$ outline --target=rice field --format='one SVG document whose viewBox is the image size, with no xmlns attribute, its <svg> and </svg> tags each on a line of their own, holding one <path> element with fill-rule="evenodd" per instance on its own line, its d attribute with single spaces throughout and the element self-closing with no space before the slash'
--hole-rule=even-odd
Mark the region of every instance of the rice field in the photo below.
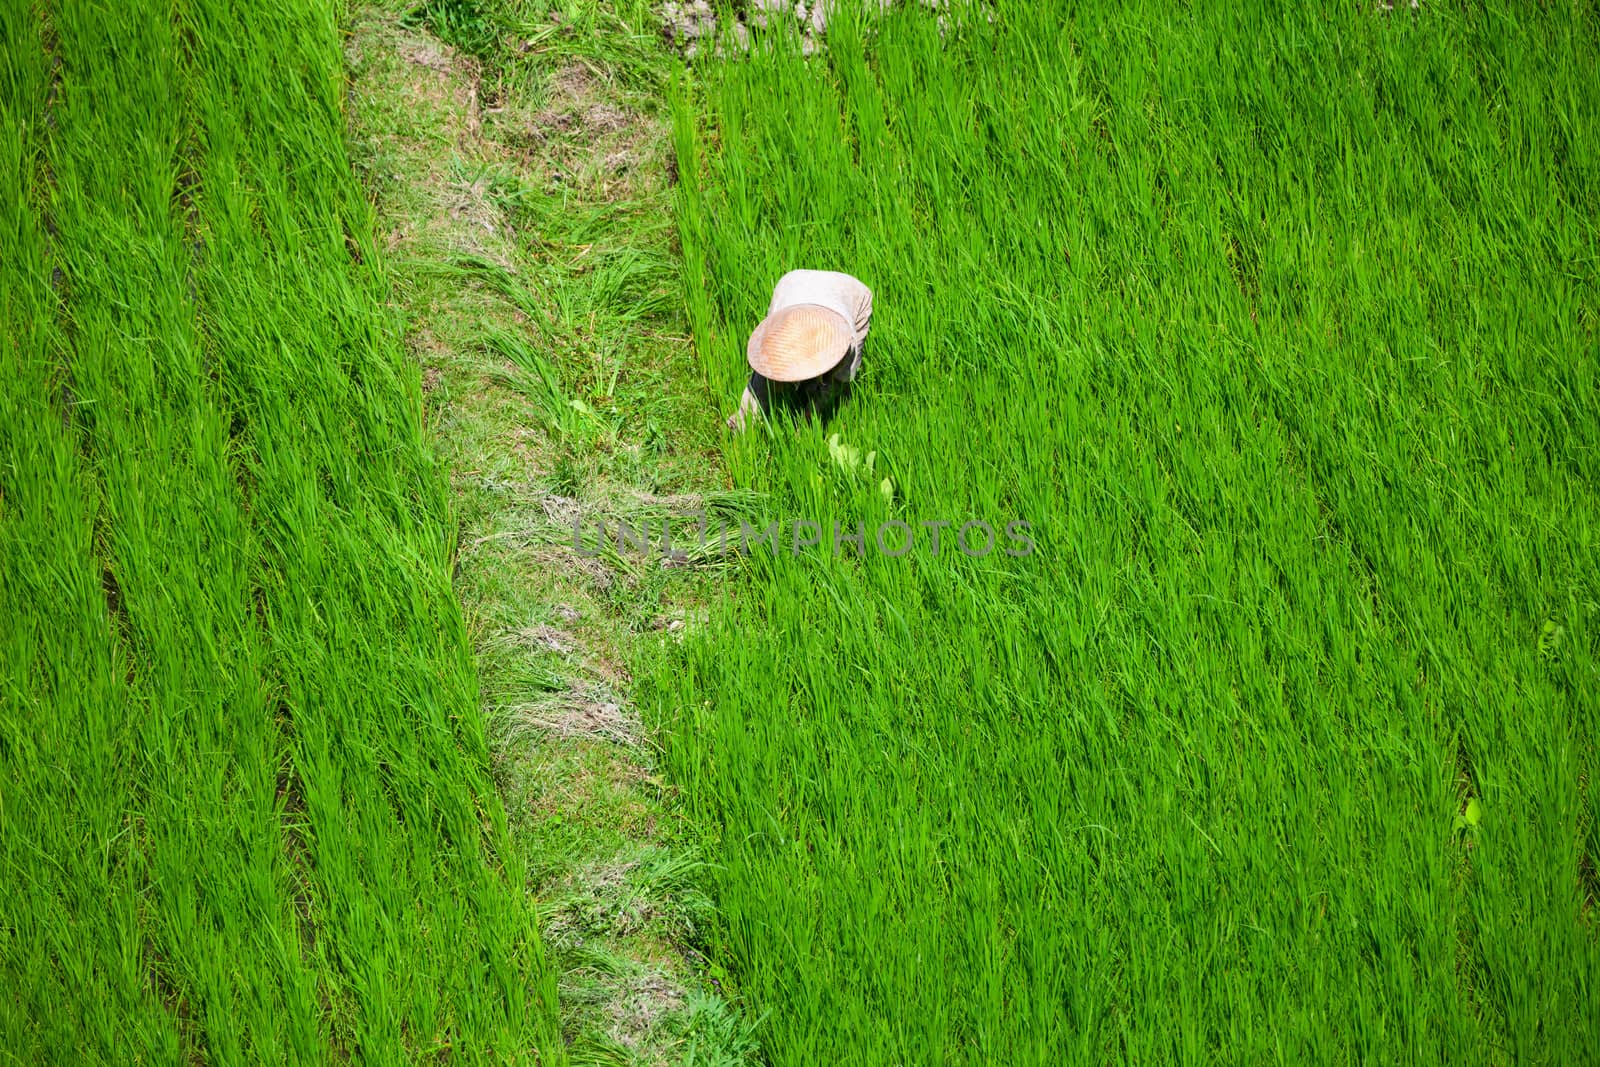
<svg viewBox="0 0 1600 1067">
<path fill-rule="evenodd" d="M 561 1062 L 555 998 L 521 861 L 491 779 L 471 653 L 451 586 L 452 537 L 443 478 L 424 447 L 417 370 L 406 362 L 372 236 L 370 208 L 345 156 L 339 5 L 318 0 L 254 7 L 210 0 L 0 6 L 0 620 L 0 1045 L 5 1059 L 33 1063 L 249 1063 L 431 1060 Z"/>
<path fill-rule="evenodd" d="M 1594 1062 L 1600 1043 L 1600 545 L 1600 12 L 1592 5 L 1186 7 L 1156 3 L 834 7 L 815 55 L 784 28 L 676 68 L 647 7 L 451 1 L 395 12 L 457 46 L 417 54 L 463 78 L 512 54 L 525 60 L 498 88 L 532 82 L 539 48 L 590 33 L 580 88 L 615 50 L 634 94 L 671 66 L 683 301 L 718 426 L 743 387 L 745 341 L 779 275 L 797 266 L 850 271 L 874 289 L 876 310 L 862 377 L 838 411 L 724 439 L 731 485 L 711 494 L 750 525 L 616 597 L 625 607 L 584 625 L 649 628 L 667 584 L 710 609 L 684 612 L 633 672 L 669 784 L 636 818 L 696 839 L 673 870 L 706 871 L 715 910 L 675 952 L 704 972 L 735 1040 L 671 1046 L 685 1064 L 749 1056 L 775 1064 L 1194 1062 Z M 559 987 L 529 887 L 543 829 L 510 828 L 456 586 L 458 514 L 425 433 L 421 386 L 347 130 L 346 3 L 98 2 L 0 4 L 0 1056 L 20 1062 L 642 1062 L 650 1052 L 572 1035 L 600 983 Z M 529 361 L 566 419 L 602 347 L 674 343 L 660 299 L 629 309 L 617 290 L 554 352 L 536 324 L 476 339 Z M 635 384 L 642 437 L 574 445 L 554 475 L 701 447 L 695 415 Z M 562 243 L 565 189 L 539 189 L 541 210 L 514 216 L 530 271 Z M 596 259 L 633 264 L 625 241 Z"/>
<path fill-rule="evenodd" d="M 781 273 L 796 266 L 852 271 L 876 292 L 863 377 L 830 422 L 784 421 L 728 443 L 734 486 L 763 492 L 779 550 L 753 552 L 701 628 L 651 680 L 668 763 L 707 839 L 720 919 L 713 956 L 748 1005 L 771 1063 L 1382 1062 L 1593 1062 L 1600 1040 L 1600 762 L 1600 382 L 1600 11 L 1584 2 L 1552 5 L 1283 5 L 1004 5 L 831 18 L 825 54 L 803 61 L 793 39 L 759 41 L 748 57 L 695 63 L 676 84 L 679 214 L 691 322 L 713 392 L 731 407 L 743 383 L 745 339 Z M 952 538 L 973 521 L 1030 523 L 1033 552 L 966 552 Z M 875 550 L 874 532 L 896 520 L 914 536 L 903 555 Z"/>
</svg>

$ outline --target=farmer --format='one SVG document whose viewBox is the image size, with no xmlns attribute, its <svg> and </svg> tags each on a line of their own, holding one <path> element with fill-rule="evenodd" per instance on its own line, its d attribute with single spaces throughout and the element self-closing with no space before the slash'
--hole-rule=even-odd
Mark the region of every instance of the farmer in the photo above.
<svg viewBox="0 0 1600 1067">
<path fill-rule="evenodd" d="M 826 414 L 837 404 L 858 372 L 872 311 L 872 293 L 862 282 L 847 274 L 829 271 L 795 270 L 784 275 L 775 286 L 766 318 L 758 324 L 747 343 L 747 356 L 752 372 L 737 411 L 727 419 L 728 428 L 742 431 L 750 420 L 763 418 L 775 407 Z"/>
</svg>

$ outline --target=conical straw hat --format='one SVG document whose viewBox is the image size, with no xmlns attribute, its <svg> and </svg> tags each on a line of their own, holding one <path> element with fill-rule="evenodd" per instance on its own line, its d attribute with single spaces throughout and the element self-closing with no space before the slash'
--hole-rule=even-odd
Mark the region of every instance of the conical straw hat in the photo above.
<svg viewBox="0 0 1600 1067">
<path fill-rule="evenodd" d="M 799 304 L 784 308 L 770 315 L 757 326 L 749 339 L 747 354 L 750 367 L 771 381 L 796 382 L 818 377 L 839 363 L 849 349 L 853 336 L 848 324 L 839 313 L 818 305 Z"/>
</svg>

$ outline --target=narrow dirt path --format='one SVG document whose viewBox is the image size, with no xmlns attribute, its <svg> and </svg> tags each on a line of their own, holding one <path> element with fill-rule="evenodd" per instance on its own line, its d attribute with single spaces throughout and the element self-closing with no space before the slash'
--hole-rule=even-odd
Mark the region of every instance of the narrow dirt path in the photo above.
<svg viewBox="0 0 1600 1067">
<path fill-rule="evenodd" d="M 540 903 L 547 949 L 560 967 L 564 1027 L 574 1063 L 737 1063 L 755 1055 L 746 1025 L 702 972 L 695 948 L 710 914 L 695 858 L 629 697 L 629 666 L 692 626 L 705 575 L 651 556 L 583 558 L 571 549 L 574 522 L 691 510 L 721 480 L 713 436 L 719 423 L 684 335 L 671 221 L 668 122 L 659 92 L 667 59 L 652 39 L 617 27 L 520 27 L 483 59 L 462 55 L 394 8 L 371 6 L 356 14 L 348 43 L 351 138 L 376 208 L 408 341 L 422 369 L 426 410 L 441 461 L 449 465 L 459 526 L 456 583 L 477 648 L 482 696 L 497 743 L 498 778 L 512 825 L 530 861 L 528 887 Z"/>
</svg>

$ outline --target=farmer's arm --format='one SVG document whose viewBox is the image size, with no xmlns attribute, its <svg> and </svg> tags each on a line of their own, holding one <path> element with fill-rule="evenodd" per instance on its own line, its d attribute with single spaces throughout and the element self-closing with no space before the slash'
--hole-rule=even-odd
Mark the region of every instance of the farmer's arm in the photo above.
<svg viewBox="0 0 1600 1067">
<path fill-rule="evenodd" d="M 764 418 L 768 392 L 766 379 L 758 373 L 752 371 L 738 408 L 727 420 L 728 429 L 742 431 L 750 423 Z"/>
</svg>

